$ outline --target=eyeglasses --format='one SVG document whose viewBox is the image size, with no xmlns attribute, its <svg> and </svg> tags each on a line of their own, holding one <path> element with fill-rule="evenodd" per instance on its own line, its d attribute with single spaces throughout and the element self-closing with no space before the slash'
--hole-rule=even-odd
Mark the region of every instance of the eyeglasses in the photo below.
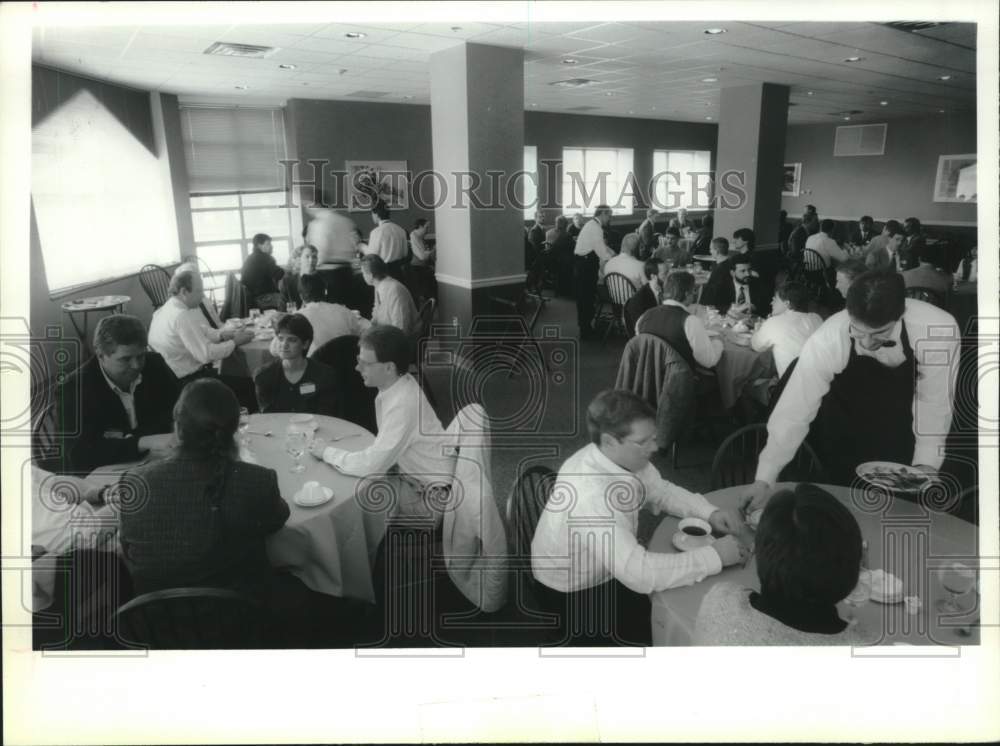
<svg viewBox="0 0 1000 746">
<path fill-rule="evenodd" d="M 655 434 L 640 441 L 637 441 L 626 438 L 619 439 L 619 443 L 635 446 L 642 449 L 648 448 L 651 444 L 655 442 Z"/>
<path fill-rule="evenodd" d="M 849 326 L 849 335 L 854 339 L 861 341 L 887 341 L 891 336 L 897 322 L 893 322 L 892 324 L 884 328 L 876 330 L 868 331 L 861 330 L 852 323 Z"/>
<path fill-rule="evenodd" d="M 357 360 L 357 364 L 361 366 L 366 368 L 375 365 L 380 364 L 380 362 L 376 360 L 369 361 L 358 357 Z"/>
</svg>

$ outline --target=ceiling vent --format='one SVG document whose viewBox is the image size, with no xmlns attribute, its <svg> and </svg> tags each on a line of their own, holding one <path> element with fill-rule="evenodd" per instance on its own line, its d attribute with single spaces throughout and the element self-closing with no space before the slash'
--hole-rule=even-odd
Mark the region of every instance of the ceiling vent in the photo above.
<svg viewBox="0 0 1000 746">
<path fill-rule="evenodd" d="M 853 156 L 879 156 L 884 154 L 884 150 L 887 128 L 887 124 L 873 124 L 869 125 L 860 125 L 840 126 L 836 128 L 834 151 L 834 157 Z"/>
<path fill-rule="evenodd" d="M 935 22 L 888 22 L 881 25 L 907 32 L 913 32 L 935 27 L 942 25 L 941 23 Z"/>
<path fill-rule="evenodd" d="M 830 116 L 842 117 L 847 116 L 854 116 L 859 115 L 865 113 L 861 110 L 845 110 L 847 111 L 833 112 L 829 112 Z"/>
<path fill-rule="evenodd" d="M 216 42 L 205 50 L 203 54 L 247 58 L 254 58 L 258 59 L 270 57 L 278 48 L 263 46 L 233 43 Z"/>
<path fill-rule="evenodd" d="M 599 81 L 591 79 L 581 78 L 573 78 L 575 79 L 570 79 L 553 82 L 548 84 L 557 87 L 572 88 L 580 88 L 598 83 Z"/>
<path fill-rule="evenodd" d="M 347 97 L 372 98 L 380 98 L 389 95 L 388 92 L 365 90 L 359 90 L 346 94 Z"/>
<path fill-rule="evenodd" d="M 565 110 L 570 111 L 579 111 L 577 112 L 595 110 L 601 107 L 593 106 L 586 105 L 584 106 L 573 107 Z"/>
</svg>

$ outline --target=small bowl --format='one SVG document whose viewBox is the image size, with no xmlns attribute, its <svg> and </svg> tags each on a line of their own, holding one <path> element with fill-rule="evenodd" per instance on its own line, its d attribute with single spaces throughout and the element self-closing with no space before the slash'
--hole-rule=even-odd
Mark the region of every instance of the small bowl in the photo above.
<svg viewBox="0 0 1000 746">
<path fill-rule="evenodd" d="M 319 425 L 312 414 L 304 413 L 290 415 L 291 416 L 289 421 L 292 426 L 309 431 L 315 431 Z"/>
</svg>

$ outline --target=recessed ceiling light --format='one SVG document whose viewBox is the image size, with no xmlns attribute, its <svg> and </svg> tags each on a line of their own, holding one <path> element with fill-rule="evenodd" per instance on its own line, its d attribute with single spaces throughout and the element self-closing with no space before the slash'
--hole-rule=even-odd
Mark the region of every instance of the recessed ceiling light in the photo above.
<svg viewBox="0 0 1000 746">
<path fill-rule="evenodd" d="M 293 70 L 297 69 L 297 65 L 284 63 L 285 64 L 279 64 L 279 68 L 282 69 L 289 70 Z"/>
<path fill-rule="evenodd" d="M 705 34 L 713 35 L 717 35 L 726 33 L 728 31 L 724 28 L 714 27 L 703 30 Z"/>
<path fill-rule="evenodd" d="M 653 111 L 654 111 L 658 108 L 656 106 L 652 106 L 649 108 Z"/>
<path fill-rule="evenodd" d="M 853 56 L 844 58 L 844 62 L 848 63 L 852 63 L 861 61 L 865 58 L 858 56 Z"/>
<path fill-rule="evenodd" d="M 237 85 L 236 84 L 235 89 L 240 90 L 247 90 L 249 86 L 245 85 Z"/>
<path fill-rule="evenodd" d="M 635 113 L 634 110 L 629 110 L 628 112 L 629 114 L 633 114 Z"/>
<path fill-rule="evenodd" d="M 610 91 L 609 91 L 604 94 L 608 97 L 611 97 L 615 95 L 615 93 Z"/>
<path fill-rule="evenodd" d="M 886 100 L 883 100 L 879 102 L 881 106 L 886 106 L 890 103 Z"/>
<path fill-rule="evenodd" d="M 849 116 L 844 116 L 843 119 L 845 121 L 850 121 L 851 119 L 851 117 Z"/>
<path fill-rule="evenodd" d="M 450 30 L 454 31 L 458 31 L 462 30 L 462 27 L 460 26 L 454 26 L 450 27 Z"/>
<path fill-rule="evenodd" d="M 808 96 L 813 96 L 814 94 L 814 92 L 812 91 L 808 91 L 806 92 Z"/>
<path fill-rule="evenodd" d="M 405 95 L 404 94 L 403 99 L 407 100 L 411 100 L 415 97 L 412 95 Z"/>
<path fill-rule="evenodd" d="M 574 65 L 578 64 L 578 60 L 574 58 L 564 58 L 560 61 L 565 65 Z"/>
<path fill-rule="evenodd" d="M 366 38 L 367 34 L 360 32 L 347 32 L 343 35 L 347 38 L 352 39 L 361 39 Z"/>
<path fill-rule="evenodd" d="M 536 103 L 531 103 L 530 106 L 532 107 L 536 107 L 539 105 Z"/>
<path fill-rule="evenodd" d="M 712 120 L 712 117 L 710 116 L 706 116 L 705 119 L 708 120 Z"/>
<path fill-rule="evenodd" d="M 939 108 L 938 113 L 945 113 L 945 109 L 940 109 Z"/>
<path fill-rule="evenodd" d="M 702 79 L 702 82 L 709 83 L 713 83 L 718 81 L 718 78 L 714 77 L 707 77 Z"/>
<path fill-rule="evenodd" d="M 947 74 L 945 75 L 938 76 L 938 80 L 942 81 L 946 81 L 950 80 L 952 76 Z"/>
</svg>

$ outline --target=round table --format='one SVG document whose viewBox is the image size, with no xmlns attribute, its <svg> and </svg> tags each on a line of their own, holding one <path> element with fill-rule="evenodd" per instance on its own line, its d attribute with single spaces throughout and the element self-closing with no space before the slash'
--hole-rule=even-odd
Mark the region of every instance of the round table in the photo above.
<svg viewBox="0 0 1000 746">
<path fill-rule="evenodd" d="M 750 335 L 736 333 L 730 327 L 722 326 L 721 319 L 711 323 L 705 322 L 711 336 L 718 336 L 723 341 L 723 353 L 714 369 L 718 382 L 721 402 L 725 409 L 731 409 L 735 405 L 745 387 L 760 379 L 769 379 L 777 375 L 772 352 L 768 349 L 761 352 L 754 351 L 749 343 Z"/>
<path fill-rule="evenodd" d="M 857 520 L 864 538 L 869 544 L 868 558 L 869 569 L 884 569 L 903 580 L 904 596 L 919 596 L 923 606 L 915 616 L 907 615 L 904 604 L 867 603 L 851 612 L 840 606 L 842 618 L 849 619 L 853 614 L 865 627 L 880 634 L 878 644 L 946 645 L 979 644 L 979 626 L 966 627 L 979 617 L 976 593 L 969 593 L 958 599 L 959 606 L 966 611 L 956 615 L 944 615 L 936 609 L 937 601 L 947 595 L 937 577 L 937 569 L 953 561 L 959 561 L 969 566 L 977 566 L 978 548 L 977 530 L 974 525 L 950 515 L 929 510 L 916 503 L 901 499 L 870 500 L 863 491 L 841 486 L 823 485 L 825 489 L 849 508 Z M 759 590 L 755 561 L 745 567 L 733 566 L 696 584 L 651 594 L 652 606 L 652 635 L 655 646 L 685 646 L 693 644 L 695 622 L 702 599 L 717 582 L 734 582 L 749 589 Z M 648 550 L 674 554 L 671 538 L 678 528 L 678 519 L 668 516 L 659 525 L 649 543 Z M 745 492 L 743 485 L 706 493 L 705 498 L 719 508 L 738 507 Z M 964 635 L 959 629 L 969 629 L 970 634 Z"/>
<path fill-rule="evenodd" d="M 76 299 L 65 302 L 61 305 L 62 311 L 68 315 L 73 326 L 83 343 L 85 350 L 90 350 L 88 335 L 88 317 L 90 313 L 110 311 L 112 313 L 123 313 L 126 304 L 131 300 L 130 296 L 124 295 L 107 295 Z M 82 329 L 78 326 L 75 316 L 82 313 Z"/>
<path fill-rule="evenodd" d="M 267 552 L 273 566 L 293 572 L 313 591 L 375 602 L 372 570 L 375 554 L 385 532 L 386 512 L 363 508 L 354 495 L 360 478 L 343 474 L 307 453 L 301 458 L 306 470 L 300 473 L 291 472 L 292 459 L 285 451 L 285 433 L 292 414 L 255 414 L 250 416 L 250 433 L 273 433 L 270 437 L 249 433 L 249 454 L 241 448 L 241 458 L 276 470 L 280 493 L 292 511 L 285 526 L 267 539 Z M 349 451 L 360 450 L 374 443 L 374 436 L 362 427 L 341 419 L 318 415 L 316 436 L 330 441 L 335 437 L 351 434 L 355 436 L 330 444 Z M 315 507 L 299 507 L 292 498 L 307 481 L 315 481 L 333 490 L 334 496 L 328 503 Z"/>
</svg>

